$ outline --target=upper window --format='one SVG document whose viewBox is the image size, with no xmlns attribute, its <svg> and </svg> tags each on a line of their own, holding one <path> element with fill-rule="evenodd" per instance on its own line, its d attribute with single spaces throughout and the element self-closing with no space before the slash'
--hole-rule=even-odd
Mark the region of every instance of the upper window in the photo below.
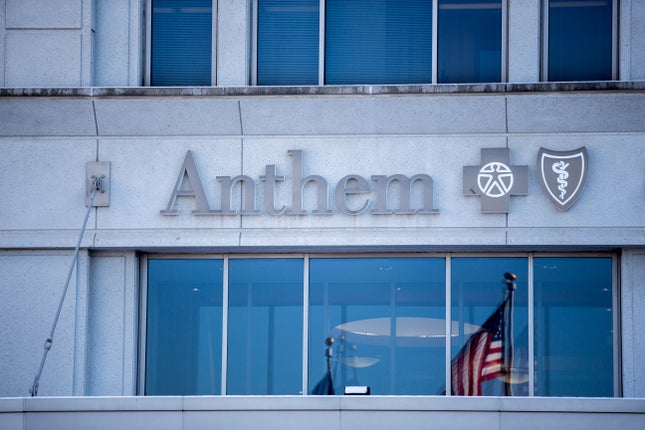
<svg viewBox="0 0 645 430">
<path fill-rule="evenodd" d="M 152 86 L 206 86 L 211 85 L 212 41 L 212 0 L 151 0 L 150 71 L 149 81 Z"/>
<path fill-rule="evenodd" d="M 439 0 L 438 41 L 438 83 L 497 82 L 502 81 L 502 0 L 495 1 L 485 0 Z"/>
<path fill-rule="evenodd" d="M 325 84 L 374 84 L 427 83 L 432 81 L 432 2 L 421 0 L 327 0 L 325 14 Z"/>
<path fill-rule="evenodd" d="M 502 78 L 502 1 L 476 0 L 258 0 L 257 51 L 257 84 L 264 85 L 410 84 L 441 82 L 499 82 Z"/>
<path fill-rule="evenodd" d="M 258 58 L 257 81 L 263 85 L 318 85 L 319 0 L 259 0 L 258 23 L 258 35 L 257 54 Z"/>
<path fill-rule="evenodd" d="M 613 27 L 615 20 L 617 6 L 615 0 L 588 1 L 582 0 L 549 0 L 548 5 L 547 18 L 548 30 L 547 79 L 551 81 L 574 81 L 611 80 L 615 74 L 613 70 L 613 55 L 615 40 L 615 31 Z"/>
</svg>

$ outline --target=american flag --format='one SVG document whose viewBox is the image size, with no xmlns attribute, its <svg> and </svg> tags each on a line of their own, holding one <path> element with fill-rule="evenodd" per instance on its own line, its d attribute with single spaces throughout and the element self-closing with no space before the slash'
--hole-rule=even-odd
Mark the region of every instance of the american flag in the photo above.
<svg viewBox="0 0 645 430">
<path fill-rule="evenodd" d="M 509 299 L 505 299 L 479 330 L 471 336 L 463 347 L 451 362 L 451 390 L 453 395 L 481 396 L 481 382 L 502 376 L 504 369 L 504 332 L 505 310 Z"/>
</svg>

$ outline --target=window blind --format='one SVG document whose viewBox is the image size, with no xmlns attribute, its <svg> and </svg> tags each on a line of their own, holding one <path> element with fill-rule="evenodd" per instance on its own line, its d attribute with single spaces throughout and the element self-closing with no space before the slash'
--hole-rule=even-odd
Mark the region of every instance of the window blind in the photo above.
<svg viewBox="0 0 645 430">
<path fill-rule="evenodd" d="M 212 0 L 152 0 L 151 76 L 151 86 L 211 86 L 212 30 Z"/>
<path fill-rule="evenodd" d="M 431 83 L 432 73 L 432 1 L 424 0 L 326 0 L 325 69 L 325 84 L 394 84 Z"/>
<path fill-rule="evenodd" d="M 258 85 L 318 85 L 319 49 L 319 0 L 258 0 Z"/>
</svg>

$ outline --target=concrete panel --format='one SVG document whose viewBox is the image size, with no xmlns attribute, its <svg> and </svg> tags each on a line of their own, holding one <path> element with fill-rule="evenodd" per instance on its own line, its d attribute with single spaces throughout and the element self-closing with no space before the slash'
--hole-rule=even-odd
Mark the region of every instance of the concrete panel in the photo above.
<svg viewBox="0 0 645 430">
<path fill-rule="evenodd" d="M 245 430 L 255 428 L 260 428 L 268 430 L 300 430 L 304 428 L 315 430 L 329 430 L 331 423 L 338 423 L 340 414 L 338 411 L 288 411 L 288 419 L 284 411 L 251 411 L 208 411 L 200 412 L 196 411 L 184 412 L 183 416 L 184 430 L 192 430 L 213 428 L 213 423 L 217 423 L 218 428 L 230 430 Z"/>
<path fill-rule="evenodd" d="M 37 28 L 41 29 L 52 28 L 52 29 L 77 28 L 81 28 L 81 0 L 6 0 L 7 28 Z"/>
<path fill-rule="evenodd" d="M 643 417 L 637 414 L 603 413 L 570 414 L 539 412 L 537 413 L 533 412 L 529 418 L 526 413 L 506 413 L 500 416 L 501 422 L 500 429 L 507 430 L 542 430 L 540 429 L 586 430 L 590 428 L 601 428 L 605 430 L 639 429 L 643 424 Z"/>
<path fill-rule="evenodd" d="M 621 262 L 621 286 L 622 348 L 623 393 L 624 397 L 645 398 L 645 354 L 645 294 L 643 279 L 645 279 L 645 249 L 624 251 Z"/>
<path fill-rule="evenodd" d="M 202 184 L 211 208 L 221 200 L 217 176 L 226 175 L 238 175 L 241 171 L 241 143 L 239 139 L 226 139 L 210 140 L 186 137 L 174 139 L 108 139 L 100 141 L 99 159 L 112 162 L 111 206 L 101 213 L 98 220 L 98 229 L 122 229 L 126 230 L 141 229 L 144 236 L 147 230 L 153 228 L 174 230 L 179 229 L 222 229 L 239 228 L 239 218 L 235 216 L 193 216 L 191 212 L 195 206 L 195 199 L 191 197 L 177 197 L 175 209 L 179 211 L 178 216 L 162 216 L 159 211 L 166 210 L 188 149 L 192 151 Z M 173 237 L 176 243 L 180 243 L 181 235 Z M 151 236 L 143 242 L 159 240 Z"/>
<path fill-rule="evenodd" d="M 645 94 L 580 94 L 523 95 L 508 96 L 508 132 L 542 132 L 546 133 L 569 132 L 628 132 L 645 131 Z"/>
<path fill-rule="evenodd" d="M 183 135 L 187 136 L 204 135 L 240 135 L 241 131 L 238 102 L 232 99 L 178 98 L 151 98 L 147 99 L 97 99 L 95 103 L 99 134 L 106 136 L 146 136 L 151 135 L 166 136 Z"/>
<path fill-rule="evenodd" d="M 249 7 L 252 2 L 235 0 L 218 0 L 217 5 L 217 20 L 216 24 L 217 34 L 217 46 L 216 51 L 217 65 L 216 86 L 243 86 L 249 84 L 249 62 L 248 58 L 250 50 L 250 12 Z"/>
<path fill-rule="evenodd" d="M 251 98 L 240 101 L 244 135 L 264 135 L 283 134 L 287 135 L 310 134 L 327 134 L 331 135 L 363 133 L 367 134 L 390 133 L 396 134 L 433 133 L 466 133 L 505 132 L 505 98 L 500 96 L 480 97 L 463 96 L 455 97 L 429 95 L 416 97 L 400 97 L 396 96 L 376 97 L 284 98 Z"/>
<path fill-rule="evenodd" d="M 4 306 L 3 311 L 0 315 L 0 337 L 3 341 L 3 346 L 0 350 L 0 373 L 2 380 L 0 387 L 0 397 L 27 396 L 36 376 L 43 351 L 43 346 L 49 335 L 72 259 L 72 252 L 56 252 L 22 253 L 1 252 L 0 257 L 0 289 Z M 39 395 L 49 396 L 56 395 L 74 395 L 75 368 L 76 314 L 78 276 L 76 272 L 72 277 L 55 334 L 53 345 L 49 353 L 40 382 Z"/>
<path fill-rule="evenodd" d="M 95 68 L 94 85 L 103 86 L 139 86 L 143 83 L 139 78 L 141 73 L 140 66 L 142 62 L 141 35 L 144 18 L 141 13 L 142 2 L 134 0 L 116 2 L 108 0 L 96 0 L 96 19 Z"/>
<path fill-rule="evenodd" d="M 508 83 L 531 83 L 540 81 L 540 51 L 541 19 L 540 2 L 528 2 L 521 0 L 508 0 L 508 33 L 508 41 L 509 45 L 508 52 Z"/>
<path fill-rule="evenodd" d="M 59 99 L 53 98 L 49 99 L 29 98 L 0 98 L 0 136 L 96 136 L 96 129 L 93 114 L 92 101 L 83 99 Z"/>
<path fill-rule="evenodd" d="M 43 412 L 27 414 L 25 418 L 25 429 L 44 430 L 60 430 L 83 429 L 91 428 L 95 430 L 131 429 L 144 430 L 183 430 L 181 411 L 137 411 L 137 413 L 112 411 L 100 413 L 90 412 Z"/>
<path fill-rule="evenodd" d="M 416 228 L 379 230 L 366 228 L 356 229 L 352 228 L 300 229 L 293 229 L 285 230 L 276 228 L 274 229 L 244 229 L 240 235 L 240 245 L 244 246 L 285 247 L 312 246 L 337 246 L 341 247 L 354 246 L 380 247 L 385 246 L 402 246 L 406 247 L 423 246 L 437 246 L 439 250 L 443 250 L 447 247 L 456 246 L 502 246 L 507 244 L 506 228 Z M 382 251 L 389 251 L 383 247 Z"/>
<path fill-rule="evenodd" d="M 621 80 L 641 80 L 645 79 L 645 35 L 640 29 L 645 28 L 645 3 L 637 0 L 623 0 L 620 5 L 619 34 L 619 74 Z"/>
<path fill-rule="evenodd" d="M 463 411 L 459 413 L 440 411 L 423 412 L 409 411 L 399 411 L 395 412 L 385 411 L 372 411 L 368 414 L 360 411 L 350 411 L 342 413 L 340 429 L 386 429 L 403 428 L 411 430 L 425 430 L 429 428 L 454 429 L 473 429 L 475 422 L 478 429 L 500 429 L 499 422 L 499 414 L 494 412 L 481 412 Z"/>
<path fill-rule="evenodd" d="M 7 87 L 41 87 L 78 86 L 82 84 L 81 75 L 81 33 L 75 30 L 14 30 L 6 32 L 6 44 L 5 48 L 6 64 L 5 78 Z"/>
<path fill-rule="evenodd" d="M 5 46 L 6 30 L 6 13 L 0 13 L 0 88 L 6 88 L 5 80 L 6 68 Z M 6 11 L 6 0 L 0 0 L 0 11 Z"/>
<path fill-rule="evenodd" d="M 0 173 L 0 230 L 72 229 L 79 234 L 87 209 L 85 205 L 85 165 L 87 161 L 93 161 L 96 156 L 96 142 L 84 140 L 15 140 L 2 143 L 2 153 Z M 74 247 L 76 239 L 67 243 L 49 244 L 53 246 Z M 91 213 L 88 226 L 92 226 L 94 218 Z"/>
<path fill-rule="evenodd" d="M 138 259 L 133 251 L 123 253 L 93 253 L 90 259 L 90 269 L 88 343 L 89 356 L 88 361 L 88 395 L 119 396 L 136 394 L 136 359 L 138 344 L 138 311 Z"/>
<path fill-rule="evenodd" d="M 529 195 L 525 198 L 515 198 L 512 204 L 512 211 L 509 215 L 509 227 L 526 227 L 583 228 L 587 227 L 628 228 L 636 227 L 645 228 L 645 200 L 642 195 L 645 182 L 645 147 L 642 136 L 609 134 L 605 135 L 568 134 L 564 135 L 516 136 L 509 137 L 509 143 L 515 162 L 529 165 Z M 576 149 L 583 146 L 587 148 L 589 159 L 587 181 L 579 198 L 568 211 L 562 212 L 548 199 L 541 187 L 537 165 L 537 155 L 540 147 L 560 151 Z M 619 240 L 608 243 L 623 243 Z"/>
</svg>

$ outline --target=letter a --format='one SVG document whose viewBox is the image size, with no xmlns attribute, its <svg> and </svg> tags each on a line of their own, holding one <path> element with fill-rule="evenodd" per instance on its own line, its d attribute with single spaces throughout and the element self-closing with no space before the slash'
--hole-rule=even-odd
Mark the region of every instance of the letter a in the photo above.
<svg viewBox="0 0 645 430">
<path fill-rule="evenodd" d="M 216 212 L 210 210 L 192 153 L 188 150 L 166 209 L 159 212 L 163 215 L 179 215 L 178 211 L 174 209 L 175 202 L 177 197 L 194 197 L 197 204 L 197 209 L 192 211 L 193 214 L 200 215 L 212 214 Z M 185 177 L 187 180 L 187 188 L 182 189 Z"/>
</svg>

